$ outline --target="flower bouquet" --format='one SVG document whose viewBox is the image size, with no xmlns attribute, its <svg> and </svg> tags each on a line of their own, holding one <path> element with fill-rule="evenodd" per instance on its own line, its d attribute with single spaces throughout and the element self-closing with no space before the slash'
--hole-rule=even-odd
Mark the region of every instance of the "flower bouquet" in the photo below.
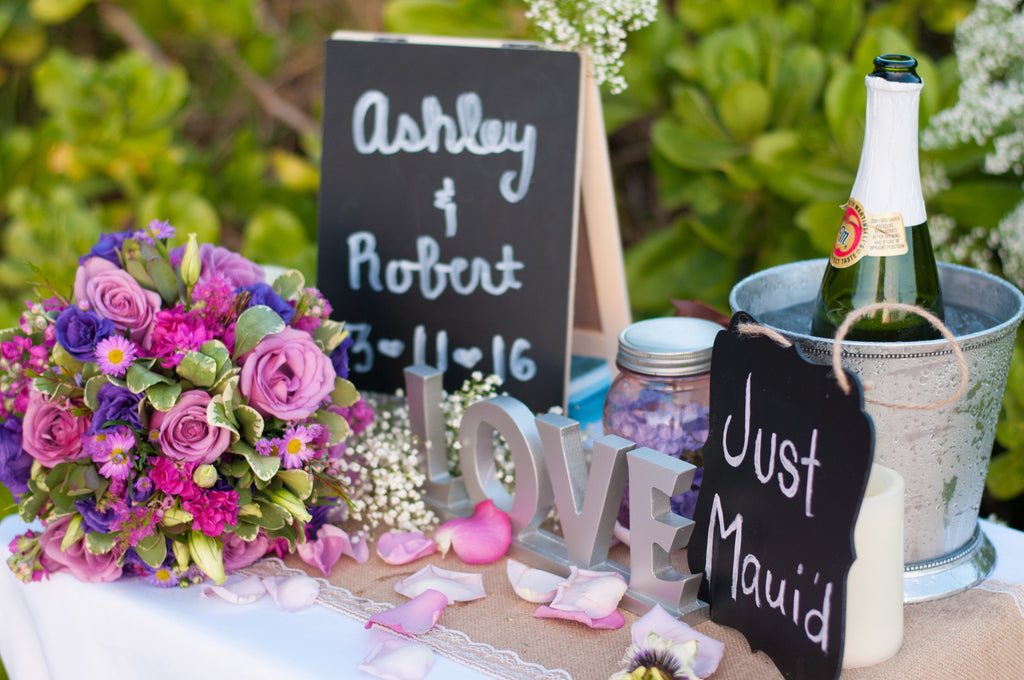
<svg viewBox="0 0 1024 680">
<path fill-rule="evenodd" d="M 260 267 L 231 251 L 189 238 L 186 246 L 168 249 L 175 228 L 159 220 L 138 231 L 107 234 L 80 261 L 70 297 L 41 284 L 48 297 L 29 306 L 18 327 L 0 334 L 0 479 L 18 498 L 22 521 L 42 520 L 43 532 L 28 532 L 12 541 L 10 567 L 24 581 L 61 571 L 94 583 L 134 574 L 160 585 L 187 584 L 209 578 L 220 584 L 228 573 L 251 563 L 271 549 L 292 549 L 303 541 L 313 506 L 340 502 L 345 490 L 337 474 L 337 458 L 350 428 L 342 412 L 360 398 L 347 376 L 347 335 L 341 323 L 329 320 L 330 304 L 295 271 L 285 272 L 269 286 Z"/>
</svg>

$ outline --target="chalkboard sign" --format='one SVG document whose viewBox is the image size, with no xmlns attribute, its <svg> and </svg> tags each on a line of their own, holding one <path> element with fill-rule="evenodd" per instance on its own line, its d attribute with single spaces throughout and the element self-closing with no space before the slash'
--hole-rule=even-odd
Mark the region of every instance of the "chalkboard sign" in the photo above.
<svg viewBox="0 0 1024 680">
<path fill-rule="evenodd" d="M 847 575 L 854 558 L 853 532 L 873 458 L 874 428 L 864 410 L 859 382 L 848 396 L 841 391 L 829 367 L 804 361 L 796 347 L 782 347 L 766 336 L 741 333 L 740 329 L 757 323 L 742 311 L 734 316 L 727 332 L 719 334 L 713 348 L 710 402 L 710 433 L 703 450 L 704 476 L 695 514 L 695 530 L 687 549 L 691 572 L 706 574 L 700 597 L 710 603 L 712 620 L 743 631 L 753 650 L 764 650 L 790 680 L 818 680 L 839 677 L 842 662 Z"/>
<path fill-rule="evenodd" d="M 426 363 L 445 371 L 445 388 L 454 391 L 474 370 L 502 376 L 505 390 L 538 412 L 565 402 L 573 324 L 580 201 L 580 168 L 585 68 L 579 53 L 492 42 L 454 43 L 409 38 L 345 33 L 333 36 L 326 44 L 324 135 L 320 196 L 318 285 L 354 338 L 349 364 L 360 389 L 390 392 L 402 386 L 404 367 Z"/>
</svg>

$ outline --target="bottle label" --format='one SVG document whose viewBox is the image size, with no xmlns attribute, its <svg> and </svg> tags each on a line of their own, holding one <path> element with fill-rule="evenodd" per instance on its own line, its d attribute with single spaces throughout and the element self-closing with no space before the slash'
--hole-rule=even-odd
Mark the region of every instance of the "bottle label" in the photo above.
<svg viewBox="0 0 1024 680">
<path fill-rule="evenodd" d="M 837 268 L 845 268 L 853 265 L 865 256 L 886 256 L 906 254 L 909 250 L 902 216 L 899 212 L 884 214 L 866 214 L 861 203 L 851 198 L 845 206 L 844 216 L 830 258 L 831 264 Z"/>
</svg>

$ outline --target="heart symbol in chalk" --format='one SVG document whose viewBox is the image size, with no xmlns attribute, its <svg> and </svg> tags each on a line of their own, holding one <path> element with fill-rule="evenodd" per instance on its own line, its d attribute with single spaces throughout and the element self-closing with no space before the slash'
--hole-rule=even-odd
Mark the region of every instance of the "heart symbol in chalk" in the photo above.
<svg viewBox="0 0 1024 680">
<path fill-rule="evenodd" d="M 483 355 L 480 349 L 476 347 L 470 348 L 458 348 L 453 351 L 452 357 L 455 362 L 467 369 L 471 369 L 482 359 Z"/>
<path fill-rule="evenodd" d="M 403 353 L 405 345 L 403 341 L 396 339 L 383 339 L 378 341 L 377 346 L 378 351 L 382 354 L 393 359 L 397 358 Z"/>
</svg>

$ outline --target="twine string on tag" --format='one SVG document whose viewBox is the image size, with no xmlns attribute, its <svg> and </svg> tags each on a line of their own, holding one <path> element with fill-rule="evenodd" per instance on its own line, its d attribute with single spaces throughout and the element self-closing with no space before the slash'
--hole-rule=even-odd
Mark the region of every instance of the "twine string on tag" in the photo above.
<svg viewBox="0 0 1024 680">
<path fill-rule="evenodd" d="M 749 336 L 760 335 L 766 336 L 770 338 L 780 345 L 787 348 L 792 346 L 792 342 L 780 333 L 772 328 L 754 323 L 742 323 L 737 327 L 740 334 Z"/>
<path fill-rule="evenodd" d="M 858 308 L 849 313 L 836 331 L 832 355 L 832 365 L 839 385 L 845 394 L 849 394 L 851 388 L 849 378 L 842 366 L 841 344 L 855 322 L 865 316 L 884 310 L 908 312 L 922 317 L 938 330 L 949 342 L 958 364 L 960 372 L 960 385 L 956 392 L 946 399 L 928 404 L 894 404 L 864 398 L 865 401 L 882 406 L 899 409 L 926 410 L 941 408 L 958 400 L 966 390 L 968 383 L 968 366 L 962 351 L 953 334 L 940 318 L 925 309 L 914 305 L 899 303 L 877 302 Z"/>
</svg>

